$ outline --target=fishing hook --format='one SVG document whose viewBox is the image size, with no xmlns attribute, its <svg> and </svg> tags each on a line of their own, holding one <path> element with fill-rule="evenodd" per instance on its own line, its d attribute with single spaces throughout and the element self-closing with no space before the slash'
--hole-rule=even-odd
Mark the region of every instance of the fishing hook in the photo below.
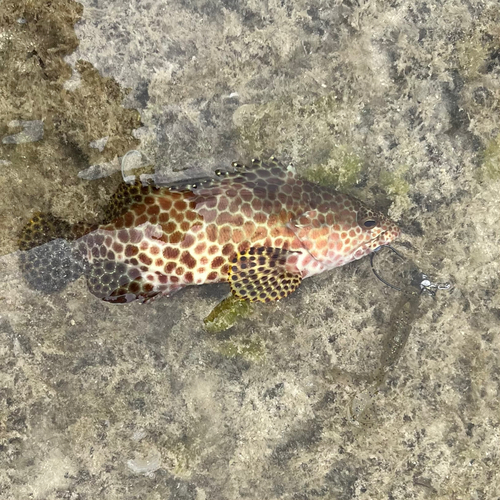
<svg viewBox="0 0 500 500">
<path fill-rule="evenodd" d="M 437 291 L 438 290 L 448 290 L 452 287 L 451 283 L 433 283 L 426 274 L 420 271 L 415 267 L 413 279 L 411 280 L 410 284 L 419 288 L 421 294 L 426 293 L 434 297 Z M 388 248 L 401 259 L 404 260 L 405 258 L 403 255 L 390 245 L 385 245 L 384 247 L 380 246 L 370 255 L 370 260 L 371 268 L 375 276 L 383 283 L 387 286 L 398 291 L 403 291 L 403 289 L 390 283 L 380 276 L 380 275 L 376 270 L 374 266 L 374 256 L 383 248 Z"/>
</svg>

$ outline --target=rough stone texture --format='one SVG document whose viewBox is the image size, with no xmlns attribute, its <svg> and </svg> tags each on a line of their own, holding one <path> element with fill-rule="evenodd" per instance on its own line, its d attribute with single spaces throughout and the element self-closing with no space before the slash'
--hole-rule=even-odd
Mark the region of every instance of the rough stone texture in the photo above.
<svg viewBox="0 0 500 500">
<path fill-rule="evenodd" d="M 231 1 L 87 0 L 75 31 L 81 44 L 68 60 L 84 73 L 56 85 L 70 76 L 61 61 L 48 66 L 38 81 L 33 75 L 42 66 L 32 52 L 25 66 L 12 62 L 19 88 L 46 88 L 44 106 L 18 105 L 15 85 L 3 86 L 0 132 L 8 136 L 10 120 L 39 120 L 60 113 L 62 121 L 47 120 L 43 141 L 31 144 L 6 144 L 0 150 L 2 185 L 1 247 L 11 252 L 23 220 L 33 209 L 55 208 L 59 215 L 79 220 L 83 203 L 91 214 L 106 193 L 96 188 L 102 180 L 83 181 L 77 171 L 126 153 L 125 146 L 139 148 L 161 175 L 171 176 L 188 167 L 209 170 L 255 155 L 275 154 L 294 163 L 301 174 L 338 185 L 397 217 L 405 231 L 403 251 L 436 279 L 454 281 L 455 291 L 422 300 L 405 350 L 374 403 L 370 425 L 350 424 L 346 408 L 379 365 L 383 337 L 400 294 L 375 282 L 366 259 L 307 281 L 287 301 L 262 307 L 224 334 L 205 333 L 202 320 L 227 291 L 225 286 L 193 288 L 147 306 L 115 307 L 95 300 L 80 279 L 58 294 L 46 295 L 29 290 L 20 278 L 15 253 L 0 258 L 0 364 L 0 489 L 2 499 L 315 499 L 500 499 L 499 471 L 500 309 L 500 204 L 500 8 L 497 1 L 416 1 L 374 2 Z M 134 132 L 141 145 L 129 138 L 127 128 L 107 130 L 103 124 L 120 122 L 117 84 L 131 88 L 125 106 L 139 109 L 143 126 Z M 14 60 L 21 37 L 4 16 L 0 56 Z M 52 31 L 32 27 L 42 17 L 17 13 L 39 45 L 57 48 Z M 25 3 L 33 10 L 43 3 L 47 23 L 78 5 L 62 1 Z M 106 109 L 102 116 L 75 112 L 98 87 L 96 109 Z M 101 155 L 89 143 L 110 136 Z M 53 169 L 46 173 L 51 151 L 55 151 Z M 35 53 L 52 57 L 56 50 Z"/>
</svg>

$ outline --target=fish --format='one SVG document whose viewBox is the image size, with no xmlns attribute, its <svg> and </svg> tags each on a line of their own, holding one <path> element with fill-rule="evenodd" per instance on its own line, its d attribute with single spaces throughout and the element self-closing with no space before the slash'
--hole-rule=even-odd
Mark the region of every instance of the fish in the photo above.
<svg viewBox="0 0 500 500">
<path fill-rule="evenodd" d="M 21 232 L 19 240 L 21 272 L 31 288 L 51 293 L 59 291 L 84 274 L 91 294 L 109 303 L 149 302 L 161 296 L 167 297 L 187 286 L 226 282 L 237 299 L 253 302 L 270 302 L 283 299 L 296 290 L 304 279 L 357 260 L 394 241 L 400 234 L 399 226 L 381 212 L 370 208 L 355 198 L 299 177 L 291 166 L 284 166 L 273 157 L 264 162 L 254 158 L 249 164 L 232 163 L 233 171 L 216 171 L 215 176 L 166 184 L 122 183 L 112 197 L 99 224 L 72 224 L 51 214 L 36 213 Z"/>
</svg>

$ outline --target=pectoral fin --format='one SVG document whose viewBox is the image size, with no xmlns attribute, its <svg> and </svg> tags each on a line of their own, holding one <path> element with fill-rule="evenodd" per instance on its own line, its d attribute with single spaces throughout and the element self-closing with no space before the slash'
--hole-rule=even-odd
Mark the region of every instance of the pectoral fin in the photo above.
<svg viewBox="0 0 500 500">
<path fill-rule="evenodd" d="M 297 254 L 284 249 L 267 247 L 253 247 L 243 253 L 239 253 L 232 263 L 229 270 L 229 281 L 233 295 L 243 300 L 266 302 L 275 301 L 284 298 L 297 289 L 301 282 L 301 274 L 289 260 L 289 256 Z"/>
</svg>

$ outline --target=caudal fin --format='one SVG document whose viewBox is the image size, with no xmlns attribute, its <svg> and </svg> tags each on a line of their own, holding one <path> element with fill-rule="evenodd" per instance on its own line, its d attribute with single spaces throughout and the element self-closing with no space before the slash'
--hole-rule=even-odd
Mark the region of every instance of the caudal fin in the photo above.
<svg viewBox="0 0 500 500">
<path fill-rule="evenodd" d="M 19 256 L 20 267 L 23 276 L 30 288 L 48 293 L 59 291 L 66 287 L 71 282 L 75 280 L 85 272 L 85 261 L 71 242 L 81 236 L 91 231 L 94 227 L 84 224 L 77 224 L 73 225 L 62 219 L 49 214 L 36 213 L 22 230 L 19 239 L 19 248 L 21 252 Z"/>
</svg>

